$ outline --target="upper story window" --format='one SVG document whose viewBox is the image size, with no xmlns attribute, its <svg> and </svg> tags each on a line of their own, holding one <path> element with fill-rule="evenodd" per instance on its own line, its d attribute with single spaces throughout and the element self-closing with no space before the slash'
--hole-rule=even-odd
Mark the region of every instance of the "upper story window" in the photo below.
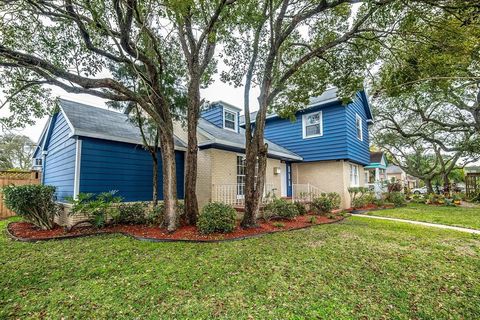
<svg viewBox="0 0 480 320">
<path fill-rule="evenodd" d="M 322 112 L 320 111 L 318 112 L 317 112 L 306 114 L 302 116 L 303 136 L 304 139 L 307 138 L 322 136 L 323 134 L 323 125 Z"/>
<path fill-rule="evenodd" d="M 356 130 L 357 138 L 361 141 L 363 141 L 363 124 L 362 119 L 357 113 L 356 115 Z"/>
<path fill-rule="evenodd" d="M 34 161 L 34 166 L 42 166 L 42 159 L 40 158 L 35 158 Z"/>
<path fill-rule="evenodd" d="M 238 131 L 237 128 L 237 112 L 232 111 L 225 108 L 224 107 L 223 122 L 223 127 L 226 129 L 232 130 L 236 132 Z"/>
</svg>

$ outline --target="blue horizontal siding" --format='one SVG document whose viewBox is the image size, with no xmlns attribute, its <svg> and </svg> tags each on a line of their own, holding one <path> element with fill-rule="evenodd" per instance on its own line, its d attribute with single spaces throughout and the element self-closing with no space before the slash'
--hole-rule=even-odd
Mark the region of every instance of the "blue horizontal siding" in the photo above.
<svg viewBox="0 0 480 320">
<path fill-rule="evenodd" d="M 201 116 L 202 118 L 223 129 L 224 106 L 218 103 L 211 106 L 207 109 L 203 111 L 202 110 Z M 240 113 L 236 110 L 231 109 L 227 107 L 226 109 L 235 113 L 236 113 L 236 123 L 237 133 L 239 128 L 239 123 Z"/>
<path fill-rule="evenodd" d="M 215 125 L 221 128 L 223 128 L 223 106 L 219 104 L 216 104 L 211 106 L 207 109 L 201 112 L 201 117 Z"/>
<path fill-rule="evenodd" d="M 347 136 L 345 126 L 345 120 L 346 114 L 345 107 L 338 103 L 333 105 L 325 106 L 318 108 L 312 108 L 307 111 L 297 112 L 295 121 L 292 122 L 287 119 L 276 118 L 268 119 L 265 129 L 265 137 L 269 140 L 286 148 L 302 156 L 305 162 L 316 161 L 340 159 L 345 159 L 349 156 L 346 142 Z M 302 116 L 304 114 L 317 111 L 322 109 L 323 123 L 323 136 L 303 139 Z"/>
<path fill-rule="evenodd" d="M 153 179 L 152 166 L 152 159 L 150 153 L 141 146 L 137 145 L 91 138 L 82 138 L 82 150 L 80 176 L 80 192 L 85 193 L 99 193 L 114 190 L 118 190 L 118 195 L 122 197 L 124 201 L 150 201 L 152 198 Z M 176 151 L 177 192 L 180 199 L 184 198 L 184 152 Z M 159 161 L 158 176 L 159 200 L 163 200 L 163 180 L 161 156 L 159 151 L 158 157 Z"/>
<path fill-rule="evenodd" d="M 369 134 L 367 120 L 367 115 L 361 94 L 357 94 L 353 102 L 349 104 L 346 110 L 347 137 L 348 155 L 348 159 L 354 162 L 364 165 L 368 165 L 370 160 L 369 143 Z M 356 117 L 357 113 L 361 117 L 362 121 L 363 141 L 359 140 L 357 136 L 356 125 Z"/>
<path fill-rule="evenodd" d="M 57 200 L 62 201 L 68 196 L 73 196 L 75 163 L 76 141 L 73 137 L 69 137 L 71 131 L 65 118 L 62 113 L 58 113 L 52 118 L 52 122 L 50 130 L 47 134 L 46 149 L 48 153 L 45 158 L 43 177 L 43 183 L 46 185 L 51 185 L 56 187 L 56 194 Z"/>
</svg>

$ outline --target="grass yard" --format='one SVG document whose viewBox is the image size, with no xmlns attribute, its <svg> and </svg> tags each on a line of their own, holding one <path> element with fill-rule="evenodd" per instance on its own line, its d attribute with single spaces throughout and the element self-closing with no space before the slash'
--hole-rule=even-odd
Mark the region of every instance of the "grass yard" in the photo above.
<svg viewBox="0 0 480 320">
<path fill-rule="evenodd" d="M 480 207 L 475 208 L 455 207 L 437 206 L 421 204 L 415 204 L 411 203 L 406 207 L 386 210 L 374 211 L 367 214 L 372 215 L 396 218 L 413 220 L 454 226 L 471 228 L 480 230 Z"/>
<path fill-rule="evenodd" d="M 207 319 L 215 317 L 233 319 L 313 319 L 381 319 L 480 319 L 480 238 L 473 235 L 406 224 L 352 217 L 344 222 L 242 241 L 212 244 L 166 243 L 141 242 L 119 235 L 104 236 L 40 243 L 19 243 L 6 239 L 3 231 L 8 221 L 0 221 L 0 318 L 14 318 L 71 319 L 76 318 L 105 319 L 109 318 L 166 319 L 176 318 Z"/>
</svg>

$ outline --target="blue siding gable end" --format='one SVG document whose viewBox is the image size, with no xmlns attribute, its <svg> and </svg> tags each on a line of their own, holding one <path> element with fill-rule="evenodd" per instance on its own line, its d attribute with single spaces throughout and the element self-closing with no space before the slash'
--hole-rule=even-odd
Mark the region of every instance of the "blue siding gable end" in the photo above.
<svg viewBox="0 0 480 320">
<path fill-rule="evenodd" d="M 334 160 L 347 160 L 364 165 L 368 165 L 369 161 L 369 143 L 368 120 L 372 118 L 369 113 L 369 108 L 362 99 L 362 94 L 358 93 L 353 101 L 347 105 L 343 105 L 339 102 L 333 102 L 316 106 L 297 112 L 294 121 L 277 117 L 267 118 L 265 130 L 265 137 L 269 140 L 303 157 L 303 161 L 308 162 Z M 317 111 L 322 111 L 323 135 L 309 138 L 303 138 L 303 131 L 302 116 Z M 356 117 L 357 113 L 362 118 L 362 124 L 363 140 L 361 141 L 357 138 L 356 129 Z"/>
<path fill-rule="evenodd" d="M 71 137 L 71 131 L 65 118 L 62 113 L 57 113 L 52 119 L 49 132 L 47 132 L 45 144 L 45 148 L 47 152 L 43 166 L 43 184 L 55 186 L 57 200 L 62 201 L 69 196 L 73 196 L 74 186 L 75 156 L 76 158 L 76 142 L 75 138 Z"/>
</svg>

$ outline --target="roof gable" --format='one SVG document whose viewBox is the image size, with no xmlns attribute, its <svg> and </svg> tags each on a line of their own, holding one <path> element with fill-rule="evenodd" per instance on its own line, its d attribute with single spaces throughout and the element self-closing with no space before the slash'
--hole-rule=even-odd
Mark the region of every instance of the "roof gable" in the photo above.
<svg viewBox="0 0 480 320">
<path fill-rule="evenodd" d="M 142 145 L 143 141 L 139 128 L 132 123 L 125 114 L 114 111 L 96 107 L 63 99 L 60 99 L 60 108 L 72 130 L 72 135 L 82 136 L 107 140 L 123 142 Z M 176 148 L 185 148 L 186 144 L 182 140 L 175 136 L 175 144 Z"/>
</svg>

